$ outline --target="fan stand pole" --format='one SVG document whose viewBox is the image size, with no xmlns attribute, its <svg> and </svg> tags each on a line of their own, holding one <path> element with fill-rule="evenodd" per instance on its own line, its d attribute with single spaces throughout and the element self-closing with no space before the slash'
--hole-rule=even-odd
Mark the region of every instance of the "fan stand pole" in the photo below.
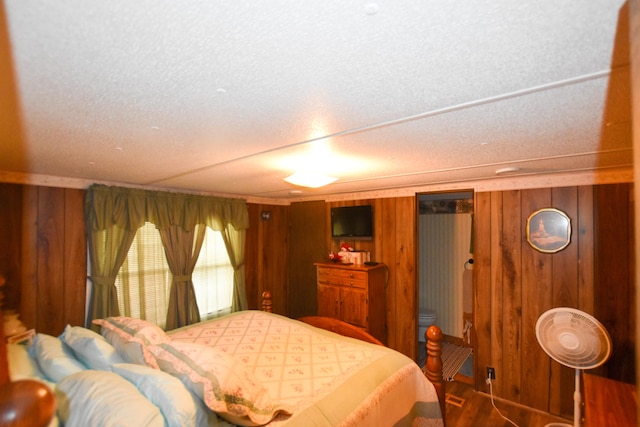
<svg viewBox="0 0 640 427">
<path fill-rule="evenodd" d="M 581 427 L 581 404 L 580 381 L 580 369 L 576 368 L 575 371 L 574 392 L 573 396 L 574 402 L 574 420 L 573 427 Z M 545 427 L 570 427 L 573 425 L 566 423 L 554 423 L 545 424 Z"/>
<path fill-rule="evenodd" d="M 575 380 L 574 403 L 574 427 L 580 427 L 581 423 L 581 404 L 580 381 L 580 369 L 576 368 L 575 371 Z"/>
</svg>

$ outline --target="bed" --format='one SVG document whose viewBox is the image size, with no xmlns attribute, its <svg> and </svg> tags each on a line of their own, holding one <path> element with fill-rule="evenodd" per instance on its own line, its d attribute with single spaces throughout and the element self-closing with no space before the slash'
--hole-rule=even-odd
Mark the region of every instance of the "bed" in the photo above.
<svg viewBox="0 0 640 427">
<path fill-rule="evenodd" d="M 439 341 L 443 336 L 436 326 L 428 331 L 426 373 L 409 358 L 384 346 L 365 332 L 334 319 L 311 317 L 294 320 L 271 312 L 270 294 L 264 293 L 263 310 L 248 310 L 166 332 L 154 325 L 138 319 L 116 317 L 94 321 L 101 326 L 101 334 L 85 328 L 68 326 L 59 337 L 37 334 L 29 345 L 8 344 L 2 352 L 8 362 L 0 376 L 10 380 L 0 387 L 0 424 L 12 425 L 4 418 L 8 412 L 16 419 L 21 411 L 40 419 L 21 425 L 112 426 L 200 426 L 267 425 L 271 427 L 375 425 L 404 426 L 443 426 L 443 389 Z M 47 411 L 54 412 L 53 419 L 48 422 Z M 12 395 L 19 388 L 20 400 Z"/>
</svg>

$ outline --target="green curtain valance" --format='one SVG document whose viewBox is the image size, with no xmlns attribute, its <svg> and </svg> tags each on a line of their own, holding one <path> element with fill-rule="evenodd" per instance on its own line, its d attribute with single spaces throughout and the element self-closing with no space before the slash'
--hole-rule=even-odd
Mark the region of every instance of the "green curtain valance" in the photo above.
<svg viewBox="0 0 640 427">
<path fill-rule="evenodd" d="M 197 224 L 204 224 L 216 231 L 222 231 L 229 223 L 235 230 L 246 230 L 249 225 L 249 217 L 245 200 L 207 196 L 108 186 L 96 184 L 89 187 L 85 203 L 86 217 L 92 219 L 88 226 L 93 231 L 104 230 L 115 225 L 121 228 L 132 231 L 142 227 L 146 221 L 153 223 L 159 230 L 176 225 L 180 226 L 186 231 L 192 231 Z"/>
</svg>

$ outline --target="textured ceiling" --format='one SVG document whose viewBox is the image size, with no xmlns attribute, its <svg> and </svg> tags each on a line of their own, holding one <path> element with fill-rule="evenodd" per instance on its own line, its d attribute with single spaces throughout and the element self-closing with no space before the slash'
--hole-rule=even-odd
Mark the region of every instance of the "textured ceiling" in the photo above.
<svg viewBox="0 0 640 427">
<path fill-rule="evenodd" d="M 17 125 L 0 146 L 0 171 L 79 179 L 107 183 L 268 198 L 291 198 L 291 190 L 301 190 L 303 196 L 345 193 L 495 178 L 496 169 L 518 166 L 520 174 L 586 171 L 632 166 L 627 6 L 623 1 L 593 0 L 586 2 L 547 0 L 521 2 L 502 0 L 454 2 L 411 0 L 376 2 L 345 0 L 185 1 L 5 0 L 3 31 L 8 39 L 3 73 L 13 73 Z M 313 170 L 340 178 L 334 184 L 316 190 L 294 187 L 282 179 L 298 170 Z"/>
</svg>

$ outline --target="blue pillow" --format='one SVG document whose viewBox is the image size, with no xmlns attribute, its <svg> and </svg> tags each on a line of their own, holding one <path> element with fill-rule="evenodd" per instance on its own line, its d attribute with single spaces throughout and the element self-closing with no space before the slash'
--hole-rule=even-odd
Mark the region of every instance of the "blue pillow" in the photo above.
<svg viewBox="0 0 640 427">
<path fill-rule="evenodd" d="M 167 427 L 194 427 L 213 424 L 207 418 L 216 419 L 216 414 L 208 409 L 202 400 L 190 392 L 180 380 L 165 372 L 147 366 L 132 364 L 114 364 L 113 371 L 132 383 L 143 395 L 160 409 L 166 421 Z"/>
<path fill-rule="evenodd" d="M 124 363 L 124 361 L 113 346 L 103 337 L 95 331 L 81 327 L 67 325 L 60 339 L 71 348 L 77 359 L 92 369 L 107 371 L 111 371 L 111 365 L 118 363 Z"/>
<path fill-rule="evenodd" d="M 123 378 L 112 372 L 90 370 L 86 370 L 68 376 L 58 383 L 55 391 L 57 402 L 57 413 L 62 425 L 71 426 L 94 426 L 109 427 L 130 426 L 165 427 L 164 419 L 159 409 L 139 392 L 136 387 Z"/>
<path fill-rule="evenodd" d="M 58 338 L 49 335 L 38 333 L 34 338 L 34 340 L 29 349 L 32 356 L 36 361 L 40 369 L 50 381 L 57 382 L 69 375 L 85 370 L 86 366 L 76 359 L 70 348 L 62 341 Z"/>
</svg>

